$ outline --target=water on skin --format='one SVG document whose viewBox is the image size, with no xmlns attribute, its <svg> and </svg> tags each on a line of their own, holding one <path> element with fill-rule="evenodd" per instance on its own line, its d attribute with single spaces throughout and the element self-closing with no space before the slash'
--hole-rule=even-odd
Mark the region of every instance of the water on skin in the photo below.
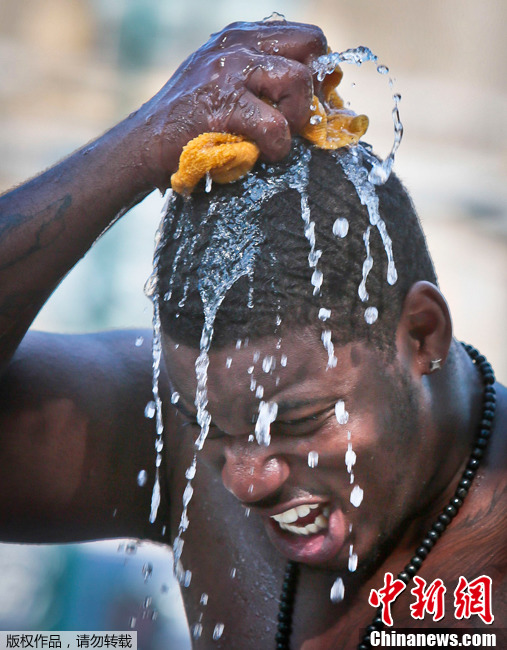
<svg viewBox="0 0 507 650">
<path fill-rule="evenodd" d="M 342 577 L 338 577 L 333 584 L 330 593 L 330 600 L 335 604 L 339 603 L 344 599 L 345 589 Z"/>
</svg>

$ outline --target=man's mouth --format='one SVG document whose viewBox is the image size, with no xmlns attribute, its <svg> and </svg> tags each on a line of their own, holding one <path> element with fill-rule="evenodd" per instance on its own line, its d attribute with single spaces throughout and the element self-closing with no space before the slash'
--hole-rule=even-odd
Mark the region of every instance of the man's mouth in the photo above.
<svg viewBox="0 0 507 650">
<path fill-rule="evenodd" d="M 301 503 L 278 513 L 270 515 L 265 519 L 268 536 L 277 549 L 288 558 L 298 562 L 314 565 L 327 565 L 334 561 L 344 546 L 346 537 L 346 525 L 343 513 L 339 507 L 333 509 L 330 503 Z"/>
<path fill-rule="evenodd" d="M 302 535 L 306 536 L 318 533 L 328 529 L 329 507 L 326 506 L 322 507 L 321 504 L 303 504 L 289 509 L 281 513 L 271 516 L 281 529 L 297 535 Z"/>
</svg>

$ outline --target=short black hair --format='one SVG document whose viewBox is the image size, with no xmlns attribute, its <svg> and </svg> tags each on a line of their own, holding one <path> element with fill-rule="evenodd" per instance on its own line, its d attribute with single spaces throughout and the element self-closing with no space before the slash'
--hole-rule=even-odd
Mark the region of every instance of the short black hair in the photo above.
<svg viewBox="0 0 507 650">
<path fill-rule="evenodd" d="M 317 149 L 296 138 L 289 156 L 278 164 L 258 164 L 245 179 L 226 185 L 214 185 L 210 193 L 201 184 L 188 200 L 174 194 L 169 203 L 157 252 L 158 294 L 162 327 L 173 341 L 196 347 L 200 344 L 205 308 L 209 314 L 213 295 L 225 293 L 214 322 L 213 347 L 222 347 L 239 339 L 256 339 L 296 327 L 315 327 L 317 331 L 332 330 L 333 343 L 343 344 L 353 340 L 367 340 L 381 349 L 392 348 L 396 329 L 405 296 L 414 282 L 425 279 L 436 284 L 436 276 L 421 227 L 410 197 L 398 178 L 393 173 L 386 183 L 376 188 L 380 215 L 391 238 L 398 279 L 392 286 L 386 280 L 388 265 L 383 241 L 341 164 L 351 155 L 346 149 L 333 152 Z M 320 293 L 314 295 L 311 279 L 314 270 L 309 264 L 310 242 L 301 213 L 306 209 L 314 225 L 315 249 L 322 252 L 316 268 L 324 274 Z M 366 231 L 373 264 L 366 281 L 368 300 L 361 300 L 358 295 L 366 253 Z M 333 226 L 338 218 L 349 230 L 344 238 L 333 234 Z M 378 310 L 378 319 L 371 325 L 365 321 L 365 310 L 370 306 Z M 322 307 L 332 312 L 325 321 L 318 319 Z M 361 164 L 369 168 L 373 156 L 364 154 Z"/>
</svg>

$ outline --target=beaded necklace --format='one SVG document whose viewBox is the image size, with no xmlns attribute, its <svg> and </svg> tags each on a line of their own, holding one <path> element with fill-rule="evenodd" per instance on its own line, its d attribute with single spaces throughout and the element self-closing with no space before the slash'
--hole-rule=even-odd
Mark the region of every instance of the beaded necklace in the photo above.
<svg viewBox="0 0 507 650">
<path fill-rule="evenodd" d="M 411 560 L 396 577 L 407 585 L 418 571 L 437 541 L 457 514 L 467 495 L 489 442 L 492 430 L 496 407 L 495 377 L 493 369 L 485 357 L 475 348 L 466 344 L 462 345 L 480 372 L 484 384 L 481 419 L 471 455 L 453 496 L 425 535 Z M 276 641 L 276 650 L 290 650 L 290 638 L 292 630 L 293 612 L 299 573 L 299 564 L 289 560 L 286 566 L 280 600 Z M 371 649 L 370 636 L 373 631 L 379 631 L 383 629 L 382 612 L 382 605 L 377 610 L 370 625 L 366 628 L 357 650 L 367 650 Z"/>
</svg>

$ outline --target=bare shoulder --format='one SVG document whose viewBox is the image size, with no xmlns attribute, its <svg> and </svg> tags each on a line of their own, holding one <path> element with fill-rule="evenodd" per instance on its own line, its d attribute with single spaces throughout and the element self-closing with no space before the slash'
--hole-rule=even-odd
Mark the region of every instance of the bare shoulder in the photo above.
<svg viewBox="0 0 507 650">
<path fill-rule="evenodd" d="M 151 399 L 151 332 L 115 331 L 85 335 L 59 335 L 34 332 L 27 335 L 0 382 L 0 492 L 3 498 L 0 504 L 1 536 L 5 541 L 64 541 L 123 536 L 148 537 L 153 533 L 148 524 L 150 493 L 149 484 L 154 464 L 154 441 L 153 422 L 144 417 L 145 404 Z M 140 488 L 136 479 L 142 468 L 149 474 L 145 488 Z"/>
</svg>

